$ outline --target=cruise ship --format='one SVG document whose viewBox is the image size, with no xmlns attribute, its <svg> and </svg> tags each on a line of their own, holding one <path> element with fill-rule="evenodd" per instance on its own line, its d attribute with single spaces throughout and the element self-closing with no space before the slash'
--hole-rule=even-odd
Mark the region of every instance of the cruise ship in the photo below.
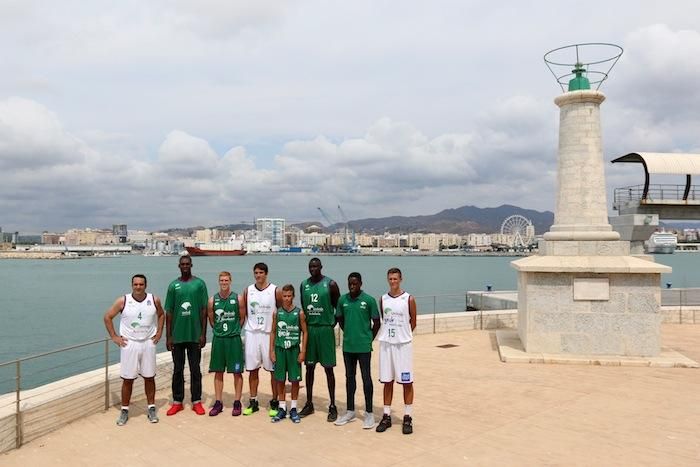
<svg viewBox="0 0 700 467">
<path fill-rule="evenodd" d="M 677 238 L 676 234 L 669 232 L 654 232 L 646 243 L 648 253 L 659 254 L 671 254 L 675 252 L 677 244 Z"/>
</svg>

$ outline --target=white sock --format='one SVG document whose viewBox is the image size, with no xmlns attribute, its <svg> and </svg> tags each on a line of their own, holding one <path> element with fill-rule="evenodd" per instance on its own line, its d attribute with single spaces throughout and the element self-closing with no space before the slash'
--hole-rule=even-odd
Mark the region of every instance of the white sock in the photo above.
<svg viewBox="0 0 700 467">
<path fill-rule="evenodd" d="M 149 404 L 148 406 L 149 410 L 150 408 L 154 408 L 156 407 L 155 404 Z"/>
<path fill-rule="evenodd" d="M 297 400 L 291 400 L 291 409 L 296 409 L 297 407 Z"/>
<path fill-rule="evenodd" d="M 257 396 L 250 396 L 250 400 L 253 401 L 257 401 Z"/>
<path fill-rule="evenodd" d="M 385 404 L 383 411 L 384 414 L 386 415 L 390 415 L 391 411 L 391 407 L 386 405 Z"/>
<path fill-rule="evenodd" d="M 286 401 L 280 401 L 279 404 L 279 408 L 284 411 L 286 411 Z"/>
<path fill-rule="evenodd" d="M 405 415 L 411 416 L 412 414 L 412 405 L 405 405 Z"/>
<path fill-rule="evenodd" d="M 129 406 L 121 406 L 122 411 L 123 410 L 127 410 L 127 411 L 129 410 Z"/>
</svg>

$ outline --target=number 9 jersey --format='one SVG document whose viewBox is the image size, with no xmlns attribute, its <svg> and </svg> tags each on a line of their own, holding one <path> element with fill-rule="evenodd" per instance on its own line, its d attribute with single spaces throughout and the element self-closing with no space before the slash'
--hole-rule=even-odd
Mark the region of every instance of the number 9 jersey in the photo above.
<svg viewBox="0 0 700 467">
<path fill-rule="evenodd" d="M 214 295 L 213 300 L 214 323 L 213 330 L 214 337 L 229 337 L 240 336 L 241 332 L 238 296 L 233 290 L 226 298 L 222 298 L 218 293 Z"/>
</svg>

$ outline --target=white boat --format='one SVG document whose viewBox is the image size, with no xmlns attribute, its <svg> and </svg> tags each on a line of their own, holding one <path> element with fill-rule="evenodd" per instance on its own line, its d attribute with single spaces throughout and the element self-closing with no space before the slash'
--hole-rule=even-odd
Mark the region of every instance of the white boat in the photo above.
<svg viewBox="0 0 700 467">
<path fill-rule="evenodd" d="M 648 253 L 659 254 L 671 254 L 675 252 L 677 244 L 677 238 L 676 234 L 669 232 L 654 232 L 646 243 Z"/>
</svg>

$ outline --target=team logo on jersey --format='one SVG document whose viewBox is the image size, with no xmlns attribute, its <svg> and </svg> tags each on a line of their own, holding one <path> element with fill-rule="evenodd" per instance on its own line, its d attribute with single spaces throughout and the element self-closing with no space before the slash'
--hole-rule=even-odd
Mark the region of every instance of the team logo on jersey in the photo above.
<svg viewBox="0 0 700 467">
<path fill-rule="evenodd" d="M 214 311 L 215 315 L 216 315 L 218 320 L 222 320 L 221 319 L 224 313 L 224 310 L 222 309 L 218 309 Z"/>
<path fill-rule="evenodd" d="M 150 306 L 152 305 L 151 300 L 147 300 L 147 303 L 145 303 L 149 306 Z"/>
<path fill-rule="evenodd" d="M 135 329 L 135 328 L 139 327 L 139 322 L 137 321 L 135 321 L 131 323 L 130 326 Z"/>
<path fill-rule="evenodd" d="M 402 372 L 401 375 L 401 381 L 404 382 L 410 382 L 411 378 L 410 376 L 410 372 Z"/>
<path fill-rule="evenodd" d="M 257 308 L 259 304 L 258 302 L 251 302 L 250 305 L 250 311 L 251 315 L 255 315 L 257 312 Z"/>
<path fill-rule="evenodd" d="M 190 309 L 192 306 L 190 302 L 185 302 L 181 304 L 181 308 L 184 310 L 181 312 L 181 316 L 189 316 L 191 313 Z"/>
<path fill-rule="evenodd" d="M 231 304 L 235 304 L 236 302 L 236 300 L 235 299 L 231 299 L 229 303 Z"/>
<path fill-rule="evenodd" d="M 366 308 L 367 304 L 367 302 L 363 301 L 360 304 L 361 308 L 364 308 L 362 309 Z"/>
</svg>

